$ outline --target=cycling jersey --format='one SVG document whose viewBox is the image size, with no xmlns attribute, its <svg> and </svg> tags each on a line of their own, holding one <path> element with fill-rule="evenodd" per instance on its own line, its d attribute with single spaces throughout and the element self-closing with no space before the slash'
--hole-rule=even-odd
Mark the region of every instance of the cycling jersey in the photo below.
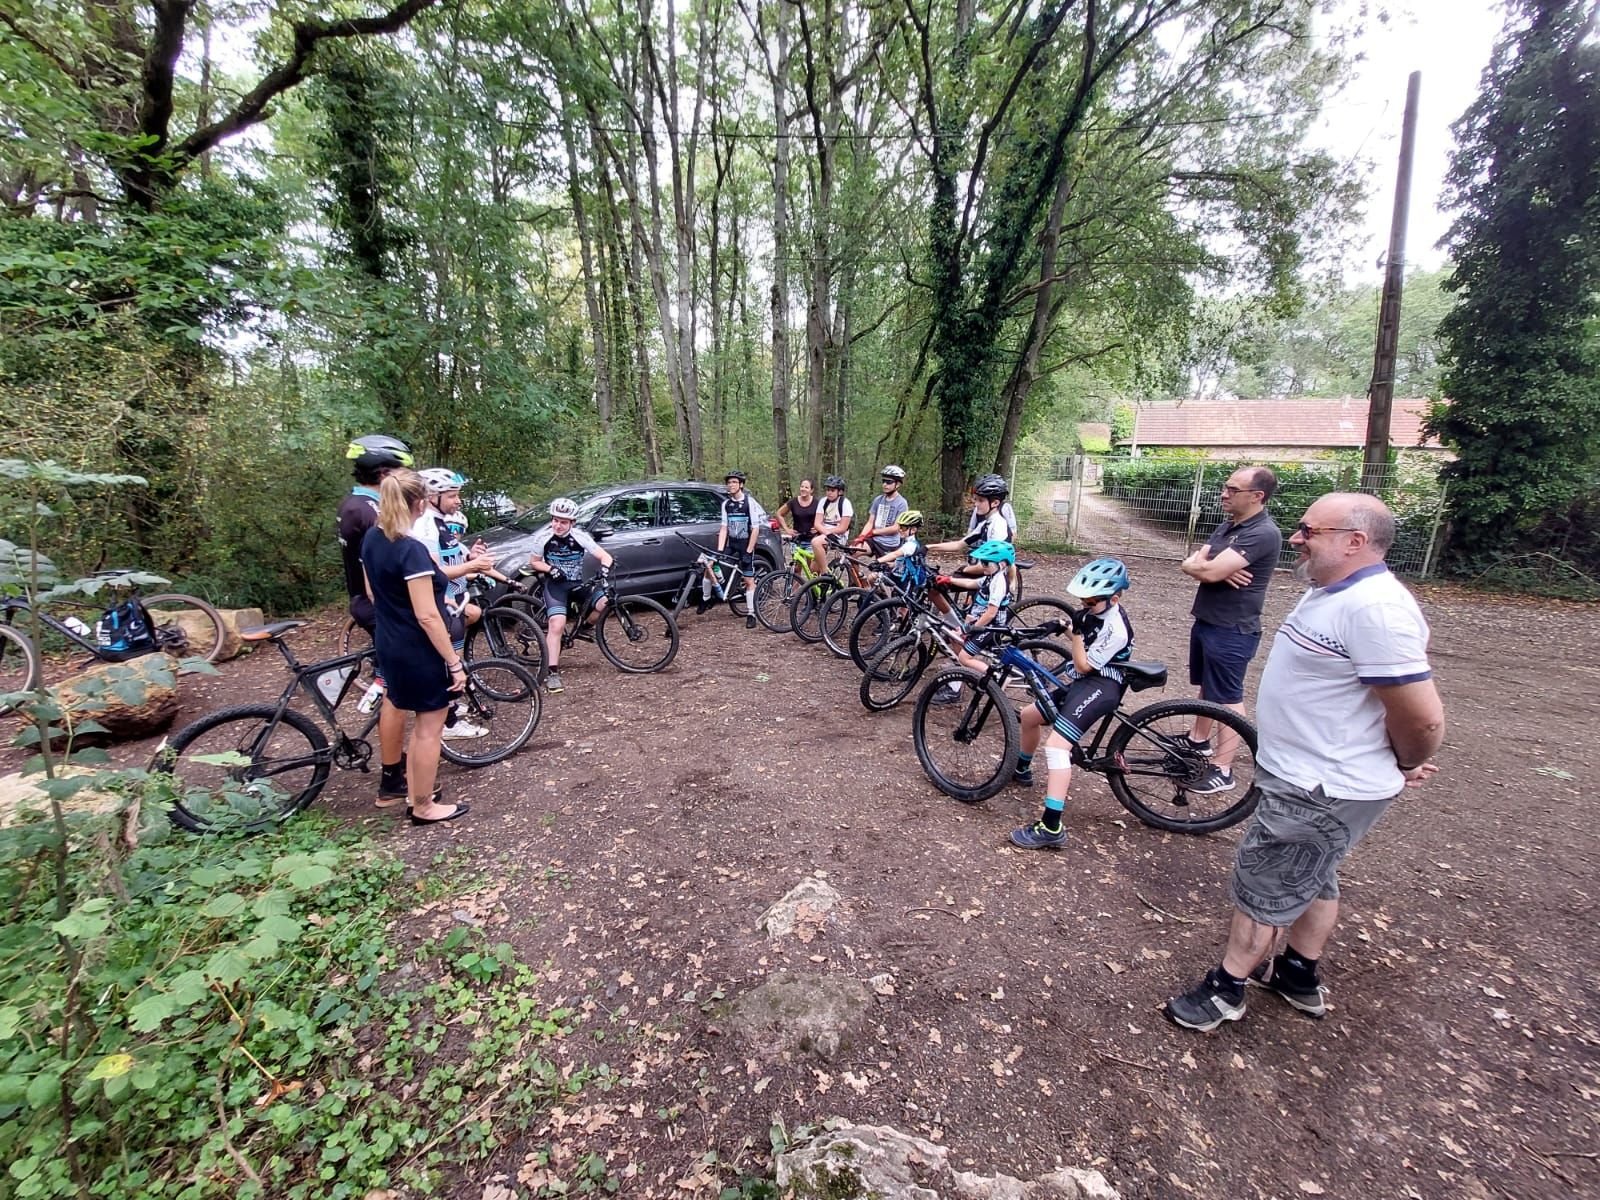
<svg viewBox="0 0 1600 1200">
<path fill-rule="evenodd" d="M 752 529 L 768 518 L 757 501 L 746 492 L 736 500 L 731 497 L 725 498 L 722 504 L 722 523 L 727 531 L 729 548 L 743 549 L 751 534 Z"/>
<path fill-rule="evenodd" d="M 435 508 L 429 507 L 412 526 L 411 536 L 422 542 L 440 565 L 447 567 L 464 563 L 468 557 L 467 547 L 463 545 L 454 527 L 444 515 Z M 460 613 L 466 604 L 467 584 L 464 578 L 449 578 L 446 593 L 446 603 L 453 613 Z"/>
<path fill-rule="evenodd" d="M 992 606 L 998 610 L 987 627 L 1003 627 L 1007 622 L 1007 613 L 1009 598 L 1009 582 L 1006 570 L 1000 570 L 984 578 L 973 599 L 968 624 L 975 625 L 979 618 Z"/>
<path fill-rule="evenodd" d="M 531 557 L 543 559 L 552 569 L 553 577 L 573 582 L 581 582 L 585 553 L 598 553 L 598 546 L 587 532 L 575 526 L 564 536 L 556 536 L 551 525 L 547 524 L 535 533 L 531 546 Z"/>
<path fill-rule="evenodd" d="M 985 518 L 980 518 L 974 508 L 969 525 L 969 530 L 963 539 L 970 548 L 974 548 L 986 541 L 993 540 L 1009 542 L 1013 540 L 1012 531 L 999 509 L 994 511 Z"/>
<path fill-rule="evenodd" d="M 377 489 L 363 485 L 355 487 L 341 502 L 337 509 L 336 529 L 346 581 L 348 597 L 366 602 L 366 587 L 361 558 L 361 549 L 366 531 L 377 523 L 379 496 Z"/>
<path fill-rule="evenodd" d="M 1112 604 L 1104 614 L 1089 614 L 1084 617 L 1082 633 L 1086 656 L 1092 669 L 1091 674 L 1098 674 L 1121 684 L 1125 678 L 1120 666 L 1130 660 L 1133 646 L 1133 629 L 1131 619 L 1120 604 Z M 1075 667 L 1069 667 L 1068 674 L 1071 678 L 1079 678 L 1080 674 Z"/>
<path fill-rule="evenodd" d="M 1006 501 L 1001 503 L 995 511 L 1004 520 L 1006 527 L 1006 533 L 998 535 L 999 540 L 1005 540 L 1015 544 L 1018 526 L 1016 514 L 1011 504 Z M 980 518 L 974 506 L 969 517 L 969 533 L 987 518 Z"/>
</svg>

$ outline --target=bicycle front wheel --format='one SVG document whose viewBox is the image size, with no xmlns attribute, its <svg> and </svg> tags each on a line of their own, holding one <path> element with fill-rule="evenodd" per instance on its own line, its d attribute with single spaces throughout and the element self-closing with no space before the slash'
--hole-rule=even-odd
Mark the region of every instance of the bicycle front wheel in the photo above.
<svg viewBox="0 0 1600 1200">
<path fill-rule="evenodd" d="M 867 662 L 892 641 L 908 631 L 913 614 L 909 604 L 897 597 L 890 597 L 865 604 L 855 612 L 848 632 L 847 645 L 848 655 L 860 670 L 865 670 Z"/>
<path fill-rule="evenodd" d="M 358 622 L 354 618 L 350 618 L 341 632 L 339 644 L 339 655 L 344 656 L 365 651 L 373 648 L 374 642 L 372 631 Z"/>
<path fill-rule="evenodd" d="M 789 615 L 790 604 L 795 594 L 803 585 L 803 579 L 797 571 L 791 568 L 784 568 L 768 572 L 759 579 L 755 592 L 755 614 L 762 625 L 772 632 L 781 633 L 791 632 L 792 626 Z"/>
<path fill-rule="evenodd" d="M 613 601 L 596 628 L 596 641 L 603 655 L 620 670 L 630 673 L 653 673 L 663 669 L 673 661 L 679 646 L 679 632 L 671 613 L 659 603 L 646 597 L 633 597 Z"/>
<path fill-rule="evenodd" d="M 224 708 L 184 727 L 160 743 L 148 767 L 151 776 L 167 785 L 168 816 L 175 826 L 194 832 L 267 830 L 308 807 L 325 787 L 330 771 L 331 753 L 325 732 L 303 713 L 262 704 Z"/>
<path fill-rule="evenodd" d="M 495 606 L 483 611 L 479 620 L 468 628 L 463 651 L 464 662 L 492 658 L 509 658 L 521 664 L 539 680 L 543 680 L 546 674 L 547 654 L 545 631 L 525 609 L 506 606 Z"/>
<path fill-rule="evenodd" d="M 978 803 L 1000 792 L 1014 772 L 1020 747 L 1020 729 L 1017 716 L 999 688 L 991 679 L 961 667 L 951 667 L 938 671 L 919 694 L 913 716 L 913 741 L 919 761 L 931 781 L 944 793 L 964 803 Z M 940 699 L 952 687 L 957 689 L 948 703 Z"/>
<path fill-rule="evenodd" d="M 873 602 L 875 595 L 870 589 L 851 587 L 834 591 L 825 601 L 819 615 L 819 627 L 824 642 L 834 655 L 841 658 L 851 657 L 849 638 L 862 611 Z M 857 666 L 864 670 L 864 661 Z"/>
<path fill-rule="evenodd" d="M 140 597 L 139 602 L 150 615 L 155 627 L 153 631 L 160 649 L 176 658 L 199 658 L 214 663 L 221 656 L 227 632 L 223 619 L 217 609 L 205 601 L 187 594 L 159 594 Z"/>
<path fill-rule="evenodd" d="M 0 695 L 29 691 L 37 685 L 40 671 L 40 657 L 31 640 L 22 632 L 9 625 L 0 625 Z M 0 716 L 10 712 L 14 706 L 0 699 Z"/>
<path fill-rule="evenodd" d="M 900 703 L 913 689 L 931 660 L 931 652 L 923 635 L 912 633 L 894 640 L 868 662 L 859 687 L 860 701 L 870 711 L 884 711 Z"/>
<path fill-rule="evenodd" d="M 444 737 L 440 754 L 449 762 L 467 766 L 483 766 L 502 761 L 524 746 L 535 730 L 542 715 L 542 693 L 536 676 L 522 664 L 509 658 L 485 658 L 466 663 L 466 683 L 455 703 L 456 723 L 464 721 L 482 732 L 471 737 Z"/>
<path fill-rule="evenodd" d="M 822 639 L 820 616 L 822 607 L 831 594 L 841 586 L 832 576 L 826 576 L 813 581 L 796 592 L 791 601 L 789 614 L 791 629 L 802 641 L 814 644 Z"/>
<path fill-rule="evenodd" d="M 1255 807 L 1257 796 L 1253 788 L 1257 739 L 1254 724 L 1229 708 L 1199 700 L 1177 700 L 1154 703 L 1122 720 L 1107 746 L 1114 765 L 1107 771 L 1109 786 L 1119 802 L 1143 822 L 1163 830 L 1199 834 L 1226 828 L 1244 820 Z M 1178 739 L 1191 731 L 1196 717 L 1212 720 L 1211 745 L 1222 749 L 1220 735 L 1226 730 L 1237 744 L 1231 763 L 1231 786 L 1221 791 L 1196 791 L 1215 786 L 1214 759 L 1197 752 Z"/>
</svg>

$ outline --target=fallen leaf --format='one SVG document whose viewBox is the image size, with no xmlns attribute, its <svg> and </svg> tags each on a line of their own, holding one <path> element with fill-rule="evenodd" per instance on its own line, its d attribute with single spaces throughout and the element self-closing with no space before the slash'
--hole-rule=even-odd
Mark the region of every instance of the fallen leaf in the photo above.
<svg viewBox="0 0 1600 1200">
<path fill-rule="evenodd" d="M 1246 1069 L 1246 1063 L 1240 1054 L 1235 1053 L 1231 1056 L 1230 1065 L 1235 1069 L 1242 1070 Z"/>
<path fill-rule="evenodd" d="M 1313 1181 L 1307 1180 L 1299 1182 L 1298 1187 L 1301 1192 L 1308 1195 L 1318 1196 L 1325 1194 L 1325 1189 Z"/>
<path fill-rule="evenodd" d="M 769 1086 L 772 1081 L 772 1076 L 765 1076 L 758 1080 L 753 1086 L 753 1093 L 760 1094 Z"/>
<path fill-rule="evenodd" d="M 1127 969 L 1125 965 L 1108 960 L 1106 960 L 1103 965 L 1114 975 L 1123 973 Z"/>
</svg>

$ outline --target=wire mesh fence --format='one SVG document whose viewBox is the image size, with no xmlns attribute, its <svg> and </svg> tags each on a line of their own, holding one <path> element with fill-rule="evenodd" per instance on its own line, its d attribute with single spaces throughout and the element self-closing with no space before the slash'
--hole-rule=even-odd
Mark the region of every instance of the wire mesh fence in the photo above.
<svg viewBox="0 0 1600 1200">
<path fill-rule="evenodd" d="M 1360 458 L 1347 455 L 1308 459 L 1220 460 L 1150 455 L 1139 457 L 1078 455 L 1018 463 L 1017 477 L 1031 499 L 1028 519 L 1024 521 L 1024 540 L 1064 541 L 1086 552 L 1165 559 L 1182 559 L 1224 520 L 1219 493 L 1227 477 L 1241 466 L 1268 466 L 1278 475 L 1279 487 L 1267 509 L 1281 529 L 1290 530 L 1313 500 L 1327 492 L 1360 490 Z M 1433 571 L 1444 512 L 1444 494 L 1436 461 L 1425 454 L 1399 454 L 1370 489 L 1392 509 L 1397 519 L 1397 538 L 1387 557 L 1392 570 L 1424 578 Z M 1291 566 L 1297 556 L 1285 538 L 1282 566 Z"/>
</svg>

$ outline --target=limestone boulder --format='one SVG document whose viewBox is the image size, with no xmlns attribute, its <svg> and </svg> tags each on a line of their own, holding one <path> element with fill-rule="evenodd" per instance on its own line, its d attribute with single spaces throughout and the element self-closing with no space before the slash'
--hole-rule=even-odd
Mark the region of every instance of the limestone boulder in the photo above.
<svg viewBox="0 0 1600 1200">
<path fill-rule="evenodd" d="M 799 1200 L 1033 1200 L 1117 1200 L 1117 1194 L 1100 1172 L 1068 1167 L 1028 1180 L 1005 1174 L 983 1175 L 951 1169 L 948 1148 L 888 1126 L 856 1125 L 836 1120 L 815 1136 L 777 1156 L 776 1181 L 781 1195 Z"/>
<path fill-rule="evenodd" d="M 795 1053 L 810 1054 L 825 1060 L 833 1058 L 850 1045 L 864 1029 L 872 995 L 864 983 L 852 978 L 804 972 L 780 972 L 737 998 L 732 1005 L 730 1026 L 751 1042 L 753 1047 L 763 1058 Z"/>
<path fill-rule="evenodd" d="M 793 935 L 807 942 L 841 912 L 842 898 L 839 892 L 819 876 L 809 876 L 799 883 L 763 913 L 756 925 L 774 940 Z"/>
<path fill-rule="evenodd" d="M 69 721 L 93 720 L 105 728 L 107 733 L 90 735 L 83 740 L 117 740 L 147 736 L 168 726 L 178 711 L 177 681 L 172 662 L 165 654 L 153 653 L 121 663 L 98 663 L 60 683 L 55 690 Z"/>
<path fill-rule="evenodd" d="M 40 786 L 45 777 L 41 774 L 12 773 L 0 777 L 0 829 L 49 812 L 49 800 Z M 128 803 L 125 796 L 84 786 L 61 801 L 62 808 L 66 814 L 91 813 L 106 815 L 122 811 Z M 96 774 L 92 770 L 68 766 L 57 772 L 62 778 Z"/>
</svg>

